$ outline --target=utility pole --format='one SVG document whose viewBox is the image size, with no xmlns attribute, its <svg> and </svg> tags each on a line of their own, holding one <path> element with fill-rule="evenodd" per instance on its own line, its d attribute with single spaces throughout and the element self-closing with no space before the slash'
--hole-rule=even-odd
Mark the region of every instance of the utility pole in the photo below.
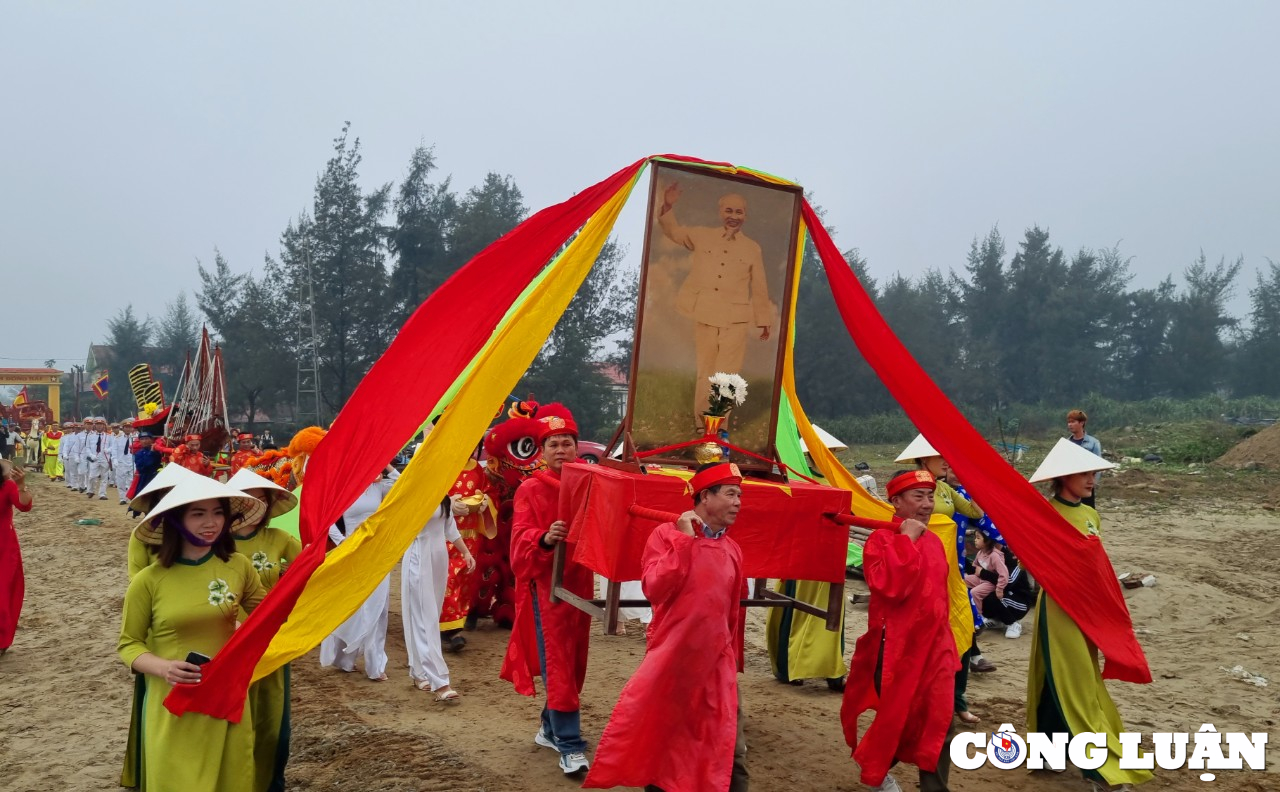
<svg viewBox="0 0 1280 792">
<path fill-rule="evenodd" d="M 298 358 L 295 417 L 298 427 L 321 424 L 320 397 L 320 385 L 318 365 L 318 345 L 315 312 L 310 242 L 308 241 L 304 250 L 306 270 L 305 275 L 299 286 L 299 297 L 300 313 L 299 318 L 300 340 Z"/>
<path fill-rule="evenodd" d="M 74 390 L 75 421 L 82 421 L 80 406 L 81 393 L 83 388 L 83 377 L 85 369 L 84 365 L 72 365 L 72 382 Z"/>
</svg>

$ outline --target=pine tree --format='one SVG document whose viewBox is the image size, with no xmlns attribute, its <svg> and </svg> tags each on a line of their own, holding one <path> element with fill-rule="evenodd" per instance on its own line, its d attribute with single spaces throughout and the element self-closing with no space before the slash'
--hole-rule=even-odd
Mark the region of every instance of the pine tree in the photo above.
<svg viewBox="0 0 1280 792">
<path fill-rule="evenodd" d="M 430 181 L 436 167 L 433 148 L 420 146 L 413 152 L 408 174 L 398 189 L 394 203 L 396 222 L 390 238 L 390 249 L 396 258 L 390 281 L 390 300 L 396 327 L 402 324 L 422 302 L 452 274 L 456 267 L 449 253 L 449 244 L 458 211 L 458 201 L 450 189 L 450 179 L 446 178 L 437 184 Z"/>
</svg>

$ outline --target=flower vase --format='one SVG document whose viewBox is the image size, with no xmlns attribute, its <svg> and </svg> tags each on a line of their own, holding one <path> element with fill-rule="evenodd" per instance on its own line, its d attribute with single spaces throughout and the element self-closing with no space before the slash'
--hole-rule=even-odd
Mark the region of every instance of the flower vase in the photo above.
<svg viewBox="0 0 1280 792">
<path fill-rule="evenodd" d="M 726 436 L 724 425 L 727 420 L 728 415 L 714 415 L 705 413 L 701 415 L 704 426 L 704 436 L 707 442 L 694 446 L 694 457 L 701 464 L 723 461 L 727 456 L 723 448 L 719 443 L 719 439 Z"/>
</svg>

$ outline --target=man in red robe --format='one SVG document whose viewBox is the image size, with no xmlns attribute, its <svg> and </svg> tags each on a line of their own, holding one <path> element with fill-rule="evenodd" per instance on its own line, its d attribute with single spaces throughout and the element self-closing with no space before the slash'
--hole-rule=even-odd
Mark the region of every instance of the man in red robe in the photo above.
<svg viewBox="0 0 1280 792">
<path fill-rule="evenodd" d="M 250 459 L 261 454 L 261 450 L 255 447 L 253 443 L 253 435 L 249 433 L 239 433 L 237 437 L 237 451 L 231 456 L 230 463 L 229 476 L 232 476 L 247 464 Z"/>
<path fill-rule="evenodd" d="M 535 744 L 558 750 L 560 767 L 567 776 L 588 770 L 587 745 L 580 732 L 579 695 L 586 677 L 591 616 L 566 603 L 551 603 L 552 563 L 556 546 L 567 539 L 568 525 L 559 515 L 560 474 L 564 463 L 576 460 L 578 430 L 569 411 L 560 404 L 540 405 L 536 418 L 543 423 L 537 440 L 548 469 L 537 471 L 522 482 L 515 494 L 510 552 L 511 566 L 516 579 L 516 616 L 500 675 L 524 695 L 535 695 L 534 676 L 542 676 L 547 695 Z M 566 589 L 587 600 L 594 596 L 594 579 L 592 571 L 572 560 L 572 550 L 567 551 L 562 581 Z"/>
<path fill-rule="evenodd" d="M 212 476 L 213 470 L 212 466 L 200 449 L 201 436 L 197 434 L 187 434 L 184 445 L 172 449 L 171 456 L 171 462 L 201 475 Z"/>
<path fill-rule="evenodd" d="M 896 529 L 881 528 L 873 531 L 865 546 L 863 572 L 870 591 L 867 632 L 857 640 L 841 709 L 841 718 L 845 736 L 861 769 L 861 782 L 883 792 L 900 792 L 901 788 L 888 771 L 899 761 L 918 765 L 921 792 L 946 792 L 950 764 L 948 746 L 953 712 L 954 676 L 960 664 L 949 623 L 948 566 L 941 541 L 927 530 L 936 484 L 932 475 L 923 469 L 897 473 L 885 489 L 894 508 Z M 876 713 L 865 734 L 858 738 L 858 717 L 869 709 Z"/>
<path fill-rule="evenodd" d="M 736 519 L 741 503 L 741 473 L 733 463 L 712 463 L 701 467 L 692 480 L 694 507 L 675 522 L 660 525 L 651 533 L 642 557 L 642 584 L 654 610 L 644 660 L 623 689 L 597 750 L 596 761 L 585 782 L 585 788 L 638 787 L 661 792 L 746 792 L 748 783 L 737 674 L 742 671 L 744 612 L 739 602 L 746 593 L 740 546 L 725 533 Z"/>
</svg>

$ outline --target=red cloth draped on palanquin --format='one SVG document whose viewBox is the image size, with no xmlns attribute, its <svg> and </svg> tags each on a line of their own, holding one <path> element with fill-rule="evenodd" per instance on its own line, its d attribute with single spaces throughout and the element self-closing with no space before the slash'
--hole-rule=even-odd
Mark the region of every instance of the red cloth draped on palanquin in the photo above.
<svg viewBox="0 0 1280 792">
<path fill-rule="evenodd" d="M 688 536 L 668 522 L 651 531 L 642 558 L 644 591 L 653 606 L 654 616 L 648 628 L 645 658 L 623 689 L 604 731 L 584 788 L 657 786 L 668 792 L 712 792 L 727 790 L 731 779 L 738 714 L 737 673 L 742 670 L 745 611 L 738 602 L 747 594 L 739 545 L 734 541 L 735 525 L 722 540 Z"/>
<path fill-rule="evenodd" d="M 909 537 L 886 528 L 873 531 L 864 550 L 863 574 L 871 591 L 867 631 L 856 642 L 841 709 L 841 718 L 845 736 L 861 769 L 861 783 L 879 786 L 895 759 L 916 765 L 924 771 L 934 772 L 953 713 L 954 678 L 960 664 L 950 627 L 947 579 L 950 570 L 940 538 L 928 531 L 913 543 Z M 858 734 L 858 716 L 870 709 L 877 711 L 873 722 L 861 739 Z M 879 692 L 874 685 L 877 664 L 882 664 Z"/>
<path fill-rule="evenodd" d="M 743 506 L 731 531 L 741 549 L 744 576 L 795 579 L 843 583 L 848 530 L 826 518 L 823 514 L 848 512 L 851 503 L 848 491 L 793 481 L 784 485 L 750 479 L 743 481 Z M 563 466 L 561 512 L 571 516 L 570 533 L 574 560 L 611 580 L 640 580 L 642 555 L 655 521 L 627 514 L 627 506 L 632 503 L 678 515 L 693 506 L 688 481 L 675 475 L 633 473 L 601 466 L 574 463 Z"/>
</svg>

